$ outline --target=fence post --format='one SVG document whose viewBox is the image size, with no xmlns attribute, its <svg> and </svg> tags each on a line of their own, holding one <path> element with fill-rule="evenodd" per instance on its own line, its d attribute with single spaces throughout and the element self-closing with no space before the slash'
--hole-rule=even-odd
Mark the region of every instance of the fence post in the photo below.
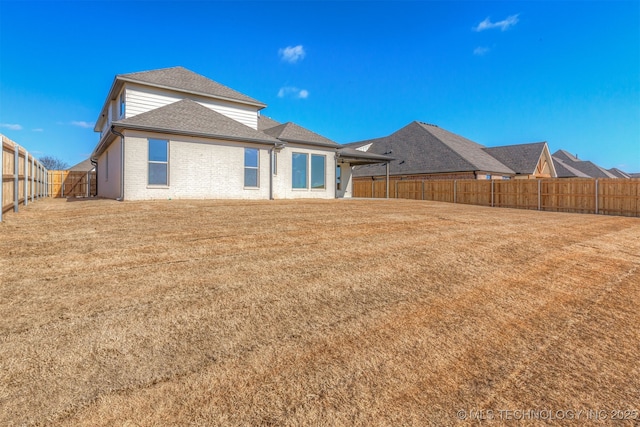
<svg viewBox="0 0 640 427">
<path fill-rule="evenodd" d="M 599 212 L 598 193 L 598 187 L 599 187 L 598 183 L 598 179 L 596 177 L 595 182 L 595 214 L 597 215 Z"/>
<path fill-rule="evenodd" d="M 491 183 L 491 207 L 494 207 L 494 181 L 492 178 Z"/>
<path fill-rule="evenodd" d="M 538 207 L 538 211 L 542 210 L 541 209 L 541 179 L 538 179 L 537 186 L 537 191 Z"/>
<path fill-rule="evenodd" d="M 457 203 L 457 180 L 454 180 L 454 201 L 452 202 Z"/>
<path fill-rule="evenodd" d="M 398 199 L 398 180 L 396 180 L 395 183 L 395 198 Z"/>
<path fill-rule="evenodd" d="M 34 202 L 35 184 L 35 174 L 36 176 L 35 169 L 35 159 L 32 155 L 31 162 L 31 201 Z"/>
<path fill-rule="evenodd" d="M 24 169 L 25 167 L 24 176 L 24 206 L 28 206 L 28 179 L 29 175 L 28 166 L 28 160 L 29 154 L 28 154 L 25 149 L 25 156 Z"/>
<path fill-rule="evenodd" d="M 422 180 L 422 199 L 424 202 L 424 180 Z"/>
<path fill-rule="evenodd" d="M 374 198 L 375 198 L 374 187 L 374 181 L 372 178 L 371 185 L 371 190 L 372 194 L 371 197 Z"/>
<path fill-rule="evenodd" d="M 19 212 L 19 146 L 16 144 L 14 147 L 15 151 L 14 152 L 14 212 Z"/>
</svg>

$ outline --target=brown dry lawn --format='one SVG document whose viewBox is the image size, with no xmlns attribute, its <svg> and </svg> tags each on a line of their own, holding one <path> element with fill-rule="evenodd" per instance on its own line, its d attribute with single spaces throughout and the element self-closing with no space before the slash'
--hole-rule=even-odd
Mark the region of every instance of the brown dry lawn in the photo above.
<svg viewBox="0 0 640 427">
<path fill-rule="evenodd" d="M 446 425 L 459 424 L 458 410 L 501 410 L 640 410 L 640 219 L 536 212 L 404 200 L 302 201 L 169 201 L 139 202 L 42 200 L 6 217 L 0 225 L 0 425 L 48 424 L 65 426 L 168 425 Z M 500 421 L 506 424 L 539 425 L 541 420 Z M 585 415 L 577 424 L 589 424 Z"/>
</svg>

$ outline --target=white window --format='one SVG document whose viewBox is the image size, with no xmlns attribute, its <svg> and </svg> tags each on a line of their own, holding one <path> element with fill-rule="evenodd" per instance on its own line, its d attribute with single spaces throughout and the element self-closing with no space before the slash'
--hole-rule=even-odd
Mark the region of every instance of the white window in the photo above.
<svg viewBox="0 0 640 427">
<path fill-rule="evenodd" d="M 326 174 L 325 172 L 326 156 L 322 155 L 311 155 L 311 189 L 325 189 L 325 178 Z"/>
<path fill-rule="evenodd" d="M 307 177 L 308 173 L 308 154 L 300 153 L 292 153 L 292 189 L 304 189 L 308 188 L 308 181 Z"/>
<path fill-rule="evenodd" d="M 169 140 L 151 139 L 148 140 L 148 185 L 159 186 L 168 186 L 168 158 Z"/>
<path fill-rule="evenodd" d="M 273 175 L 277 175 L 277 153 L 274 149 L 274 151 L 272 151 L 272 173 Z"/>
<path fill-rule="evenodd" d="M 341 167 L 339 164 L 336 168 L 336 188 L 337 190 L 341 190 Z"/>
<path fill-rule="evenodd" d="M 119 118 L 124 118 L 126 109 L 125 100 L 125 92 L 124 89 L 120 95 L 119 104 Z"/>
<path fill-rule="evenodd" d="M 245 148 L 244 157 L 244 187 L 253 187 L 255 188 L 259 187 L 259 150 L 252 148 Z"/>
</svg>

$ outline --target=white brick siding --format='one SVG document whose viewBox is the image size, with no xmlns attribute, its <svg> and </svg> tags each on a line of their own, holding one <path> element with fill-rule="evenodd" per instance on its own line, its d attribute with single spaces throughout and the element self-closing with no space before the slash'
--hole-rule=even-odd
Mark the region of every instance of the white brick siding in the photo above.
<svg viewBox="0 0 640 427">
<path fill-rule="evenodd" d="M 269 147 L 255 144 L 245 144 L 205 139 L 126 131 L 125 148 L 125 199 L 130 200 L 181 198 L 203 199 L 207 198 L 224 199 L 269 199 Z M 148 137 L 169 140 L 169 186 L 161 188 L 148 186 Z M 259 149 L 259 189 L 244 187 L 244 147 Z"/>
<path fill-rule="evenodd" d="M 97 178 L 98 192 L 98 196 L 102 197 L 115 199 L 120 197 L 121 182 L 120 181 L 121 170 L 120 161 L 121 152 L 120 143 L 120 138 L 117 138 L 109 147 L 98 159 Z"/>
<path fill-rule="evenodd" d="M 335 198 L 335 170 L 336 164 L 335 157 L 336 149 L 328 148 L 311 148 L 300 145 L 289 144 L 278 153 L 278 165 L 277 176 L 274 176 L 274 186 L 273 195 L 275 199 L 314 198 Z M 312 154 L 324 155 L 326 157 L 325 166 L 325 189 L 292 189 L 292 153 L 307 153 L 309 162 Z M 310 176 L 311 171 L 309 165 L 307 172 Z"/>
</svg>

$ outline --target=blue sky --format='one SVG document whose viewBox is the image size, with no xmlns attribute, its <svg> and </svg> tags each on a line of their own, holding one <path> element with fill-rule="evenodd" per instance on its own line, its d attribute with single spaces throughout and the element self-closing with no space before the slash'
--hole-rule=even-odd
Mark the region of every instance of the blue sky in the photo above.
<svg viewBox="0 0 640 427">
<path fill-rule="evenodd" d="M 343 144 L 387 135 L 415 120 L 432 123 L 487 146 L 547 141 L 552 151 L 563 149 L 607 168 L 618 167 L 629 172 L 640 172 L 640 1 L 513 1 L 509 2 L 455 1 L 338 2 L 76 1 L 0 1 L 0 131 L 38 156 L 53 155 L 73 164 L 89 156 L 99 137 L 92 129 L 115 75 L 181 65 L 268 104 L 263 113 L 279 121 L 292 121 Z"/>
</svg>

